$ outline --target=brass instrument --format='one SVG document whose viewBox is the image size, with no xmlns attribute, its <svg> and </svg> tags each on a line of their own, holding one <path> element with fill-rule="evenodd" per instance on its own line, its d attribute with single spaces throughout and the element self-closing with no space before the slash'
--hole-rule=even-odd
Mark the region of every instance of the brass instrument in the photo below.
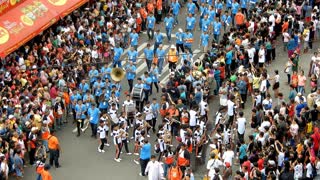
<svg viewBox="0 0 320 180">
<path fill-rule="evenodd" d="M 113 68 L 111 72 L 111 77 L 113 81 L 120 82 L 125 76 L 125 71 L 122 70 L 124 69 L 118 68 Z"/>
</svg>

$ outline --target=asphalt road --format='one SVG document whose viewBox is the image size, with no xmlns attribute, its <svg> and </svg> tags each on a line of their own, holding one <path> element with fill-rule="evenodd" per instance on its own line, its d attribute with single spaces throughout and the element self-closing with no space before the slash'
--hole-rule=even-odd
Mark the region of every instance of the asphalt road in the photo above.
<svg viewBox="0 0 320 180">
<path fill-rule="evenodd" d="M 119 164 L 113 160 L 115 152 L 113 145 L 109 147 L 105 147 L 106 153 L 97 153 L 98 142 L 99 141 L 90 137 L 91 133 L 89 129 L 78 138 L 72 132 L 75 126 L 74 124 L 69 123 L 58 132 L 57 133 L 61 144 L 62 150 L 60 161 L 62 167 L 58 169 L 53 168 L 50 170 L 54 180 L 99 180 L 103 179 L 114 180 L 130 179 L 135 180 L 146 179 L 138 175 L 140 171 L 140 167 L 133 162 L 133 159 L 138 157 L 133 155 L 129 156 L 124 153 L 120 155 L 122 160 Z M 287 53 L 282 51 L 282 44 L 279 43 L 276 60 L 268 68 L 271 76 L 274 70 L 278 69 L 281 77 L 280 86 L 280 92 L 283 92 L 286 98 L 290 88 L 286 84 L 286 75 L 283 73 L 284 67 L 287 61 Z M 313 50 L 310 53 L 302 55 L 301 60 L 301 66 L 307 73 Z M 35 167 L 29 167 L 25 169 L 25 174 L 24 179 L 31 180 L 36 178 Z M 180 24 L 174 29 L 172 33 L 175 34 L 179 28 L 185 29 L 185 20 L 186 14 L 184 8 L 179 17 Z M 219 103 L 217 96 L 210 103 L 210 120 L 212 121 L 213 114 L 217 111 Z M 147 38 L 146 34 L 142 34 L 140 38 L 139 47 L 139 57 L 143 57 L 143 48 L 146 46 Z M 201 52 L 198 48 L 200 33 L 197 28 L 193 35 L 195 41 L 193 49 L 194 52 Z M 137 66 L 138 72 L 138 78 L 147 69 L 142 60 Z M 165 83 L 170 75 L 166 66 L 160 79 L 161 83 Z M 251 101 L 250 97 L 244 111 L 248 121 L 250 115 Z M 202 179 L 205 169 L 202 165 L 196 173 L 196 179 Z M 127 81 L 124 79 L 121 84 L 124 90 L 128 89 Z M 164 48 L 169 48 L 170 45 L 165 37 L 164 44 Z M 160 25 L 156 25 L 156 28 L 160 28 L 161 32 L 165 32 L 161 23 Z M 194 56 L 195 59 L 203 55 L 199 53 Z M 161 94 L 154 93 L 150 98 L 158 96 Z M 132 142 L 129 147 L 131 152 L 133 151 Z M 319 43 L 315 44 L 315 49 L 317 49 Z M 155 138 L 152 134 L 151 143 Z M 172 43 L 175 40 L 174 37 Z"/>
</svg>

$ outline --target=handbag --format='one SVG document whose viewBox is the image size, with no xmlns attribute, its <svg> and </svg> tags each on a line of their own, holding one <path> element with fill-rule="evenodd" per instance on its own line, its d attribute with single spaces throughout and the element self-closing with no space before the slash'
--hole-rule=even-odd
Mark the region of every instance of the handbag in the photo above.
<svg viewBox="0 0 320 180">
<path fill-rule="evenodd" d="M 158 63 L 158 58 L 156 57 L 154 57 L 152 63 L 157 65 Z"/>
</svg>

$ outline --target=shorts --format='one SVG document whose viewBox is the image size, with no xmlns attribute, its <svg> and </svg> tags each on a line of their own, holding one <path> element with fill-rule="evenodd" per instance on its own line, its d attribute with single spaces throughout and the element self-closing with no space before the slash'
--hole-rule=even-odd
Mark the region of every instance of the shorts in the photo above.
<svg viewBox="0 0 320 180">
<path fill-rule="evenodd" d="M 279 82 L 276 82 L 273 86 L 273 90 L 274 90 L 278 89 L 280 85 Z"/>
</svg>

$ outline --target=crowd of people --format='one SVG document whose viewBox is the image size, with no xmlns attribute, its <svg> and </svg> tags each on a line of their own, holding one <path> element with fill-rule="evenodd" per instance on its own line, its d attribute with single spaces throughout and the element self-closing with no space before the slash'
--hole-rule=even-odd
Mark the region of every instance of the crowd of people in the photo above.
<svg viewBox="0 0 320 180">
<path fill-rule="evenodd" d="M 45 180 L 52 178 L 49 172 L 50 166 L 60 167 L 59 158 L 61 151 L 59 141 L 53 132 L 61 130 L 67 123 L 76 125 L 75 133 L 78 137 L 90 127 L 92 137 L 100 139 L 97 152 L 105 153 L 104 147 L 113 145 L 116 151 L 114 160 L 119 163 L 123 147 L 127 155 L 135 155 L 134 162 L 141 167 L 140 176 L 148 176 L 149 180 L 167 179 L 171 180 L 194 179 L 191 164 L 192 155 L 200 159 L 205 152 L 201 152 L 206 143 L 210 148 L 210 158 L 206 165 L 208 173 L 203 175 L 209 180 L 250 179 L 314 179 L 320 172 L 319 140 L 320 136 L 318 126 L 320 99 L 320 52 L 315 52 L 310 61 L 310 69 L 302 69 L 300 59 L 303 54 L 313 49 L 313 42 L 320 38 L 319 1 L 259 1 L 253 0 L 199 1 L 195 0 L 183 1 L 115 1 L 91 0 L 90 2 L 36 37 L 32 41 L 1 60 L 0 85 L 1 114 L 0 129 L 1 140 L 0 169 L 0 177 L 7 180 L 10 174 L 22 180 L 24 167 L 28 164 L 35 166 L 38 174 L 37 178 Z M 137 49 L 144 30 L 149 38 L 147 47 L 143 49 L 144 61 L 147 71 L 138 77 L 137 65 L 140 61 Z M 271 63 L 277 60 L 277 54 L 287 52 L 288 60 L 285 67 L 272 72 L 266 71 Z M 115 68 L 125 71 L 129 89 L 122 88 L 121 81 L 112 78 L 112 73 Z M 200 38 L 199 46 L 204 54 L 203 59 L 193 59 L 194 40 Z M 160 84 L 159 79 L 164 73 L 164 65 L 169 63 L 170 77 L 166 84 Z M 214 116 L 208 108 L 213 99 L 219 99 L 219 108 Z M 280 91 L 280 80 L 286 78 L 288 84 L 281 84 L 290 91 L 289 95 Z M 164 24 L 166 37 L 157 28 L 157 24 Z M 165 42 L 171 43 L 169 50 L 162 49 Z M 150 96 L 160 91 L 161 95 L 158 99 Z M 214 124 L 214 130 L 207 129 L 208 122 Z M 179 21 L 186 11 L 186 22 Z M 122 94 L 128 94 L 122 103 L 120 98 Z M 150 136 L 156 136 L 156 143 L 150 141 Z M 238 164 L 240 168 L 235 173 L 233 167 Z M 134 149 L 130 151 L 129 144 L 134 144 Z M 200 37 L 195 37 L 195 31 L 199 31 Z M 287 77 L 280 76 L 283 69 Z M 249 107 L 251 114 L 244 113 Z M 49 164 L 45 163 L 49 156 Z"/>
</svg>

